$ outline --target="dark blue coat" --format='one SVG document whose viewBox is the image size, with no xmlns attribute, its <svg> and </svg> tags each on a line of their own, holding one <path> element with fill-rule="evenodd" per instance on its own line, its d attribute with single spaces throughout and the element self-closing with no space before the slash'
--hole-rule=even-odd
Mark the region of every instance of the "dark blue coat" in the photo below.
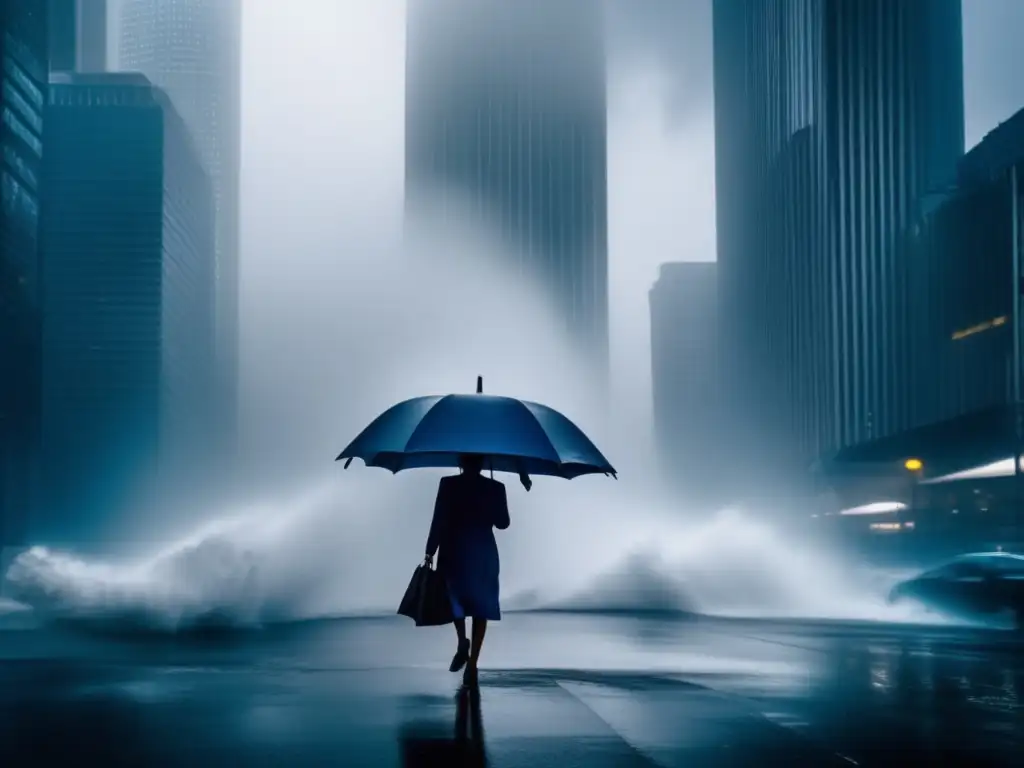
<svg viewBox="0 0 1024 768">
<path fill-rule="evenodd" d="M 440 549 L 437 566 L 448 582 L 456 618 L 471 617 L 500 620 L 499 577 L 499 557 L 493 529 L 507 529 L 510 524 L 505 487 L 502 483 L 479 474 L 462 474 L 443 478 L 440 482 L 425 553 L 432 555 Z"/>
</svg>

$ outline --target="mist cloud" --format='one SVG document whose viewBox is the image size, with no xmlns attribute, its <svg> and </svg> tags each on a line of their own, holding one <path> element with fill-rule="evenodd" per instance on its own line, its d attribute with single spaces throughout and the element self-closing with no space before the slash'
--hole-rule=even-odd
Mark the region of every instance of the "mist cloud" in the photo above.
<svg viewBox="0 0 1024 768">
<path fill-rule="evenodd" d="M 608 0 L 608 47 L 612 74 L 627 77 L 646 69 L 655 69 L 662 75 L 664 115 L 670 128 L 680 129 L 690 125 L 691 119 L 707 111 L 711 107 L 713 90 L 712 53 L 711 0 Z"/>
</svg>

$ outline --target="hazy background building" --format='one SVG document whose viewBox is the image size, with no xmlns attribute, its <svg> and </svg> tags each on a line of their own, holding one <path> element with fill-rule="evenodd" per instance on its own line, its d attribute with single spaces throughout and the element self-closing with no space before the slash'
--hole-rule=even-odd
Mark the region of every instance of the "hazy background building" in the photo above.
<svg viewBox="0 0 1024 768">
<path fill-rule="evenodd" d="M 45 0 L 48 4 L 49 22 L 49 67 L 51 71 L 101 72 L 107 70 L 108 50 L 108 0 Z"/>
<path fill-rule="evenodd" d="M 44 216 L 43 431 L 45 512 L 33 527 L 34 540 L 82 542 L 109 535 L 112 524 L 122 533 L 131 529 L 120 516 L 128 504 L 166 476 L 184 470 L 183 456 L 199 460 L 209 443 L 214 373 L 214 213 L 210 183 L 187 128 L 165 95 L 140 74 L 52 75 L 46 129 Z"/>
<path fill-rule="evenodd" d="M 729 440 L 725 426 L 719 374 L 719 356 L 717 290 L 717 264 L 712 262 L 662 264 L 658 279 L 650 291 L 653 402 L 656 448 L 662 472 L 667 484 L 688 501 L 706 508 L 723 500 L 722 475 L 731 470 L 727 461 Z"/>
<path fill-rule="evenodd" d="M 748 464 L 754 484 L 804 471 L 818 455 L 913 426 L 916 416 L 909 349 L 915 342 L 910 312 L 913 283 L 910 266 L 899 258 L 902 240 L 924 195 L 952 180 L 964 143 L 961 0 L 901 4 L 890 0 L 716 0 L 714 4 L 714 54 L 718 239 L 723 323 L 734 402 L 747 427 Z"/>
<path fill-rule="evenodd" d="M 584 0 L 502 2 L 498 0 L 425 2 L 414 0 L 408 6 L 406 88 L 406 201 L 413 206 L 426 195 L 435 206 L 463 204 L 503 236 L 520 272 L 544 286 L 572 335 L 605 375 L 608 362 L 607 167 L 605 46 L 602 4 Z"/>
<path fill-rule="evenodd" d="M 5 0 L 0 18 L 0 60 L 2 71 L 0 143 L 4 161 L 0 170 L 0 298 L 0 502 L 0 546 L 22 543 L 34 505 L 37 486 L 39 423 L 40 327 L 39 282 L 39 222 L 43 119 L 47 70 L 47 26 L 45 6 L 36 0 Z"/>
<path fill-rule="evenodd" d="M 123 0 L 120 15 L 118 69 L 143 73 L 170 97 L 195 139 L 212 182 L 216 202 L 217 230 L 216 273 L 217 351 L 222 377 L 221 427 L 227 453 L 233 453 L 237 425 L 239 288 L 239 209 L 241 93 L 240 89 L 242 1 L 238 0 Z"/>
</svg>

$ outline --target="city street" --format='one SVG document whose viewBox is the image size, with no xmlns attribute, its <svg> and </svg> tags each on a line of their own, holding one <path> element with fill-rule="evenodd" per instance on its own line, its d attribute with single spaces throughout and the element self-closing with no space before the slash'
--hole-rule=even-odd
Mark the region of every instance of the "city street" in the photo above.
<svg viewBox="0 0 1024 768">
<path fill-rule="evenodd" d="M 417 629 L 397 618 L 341 620 L 278 628 L 245 635 L 173 641 L 162 638 L 118 639 L 36 629 L 0 631 L 0 763 L 6 766 L 84 762 L 97 765 L 421 765 L 562 766 L 933 765 L 1016 766 L 1024 744 L 1024 657 L 1012 634 L 961 629 L 553 614 L 513 614 L 494 627 L 485 647 L 478 694 L 460 690 L 459 677 L 445 670 L 454 646 L 450 628 Z"/>
</svg>

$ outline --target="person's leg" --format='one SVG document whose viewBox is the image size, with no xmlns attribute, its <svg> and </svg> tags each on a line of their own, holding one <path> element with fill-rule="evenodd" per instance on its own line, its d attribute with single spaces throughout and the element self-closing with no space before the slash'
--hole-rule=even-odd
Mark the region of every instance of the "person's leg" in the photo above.
<svg viewBox="0 0 1024 768">
<path fill-rule="evenodd" d="M 487 620 L 479 618 L 473 617 L 472 622 L 472 640 L 471 651 L 464 674 L 463 680 L 463 684 L 467 686 L 475 686 L 477 682 L 478 664 L 481 649 L 487 626 Z"/>
<path fill-rule="evenodd" d="M 466 635 L 466 622 L 465 618 L 454 618 L 454 625 L 458 640 L 457 650 L 450 665 L 450 671 L 457 672 L 466 664 L 470 654 L 470 645 Z"/>
<path fill-rule="evenodd" d="M 472 621 L 472 638 L 471 651 L 469 661 L 470 666 L 475 669 L 479 659 L 481 647 L 483 643 L 488 623 L 486 619 L 474 617 Z"/>
</svg>

